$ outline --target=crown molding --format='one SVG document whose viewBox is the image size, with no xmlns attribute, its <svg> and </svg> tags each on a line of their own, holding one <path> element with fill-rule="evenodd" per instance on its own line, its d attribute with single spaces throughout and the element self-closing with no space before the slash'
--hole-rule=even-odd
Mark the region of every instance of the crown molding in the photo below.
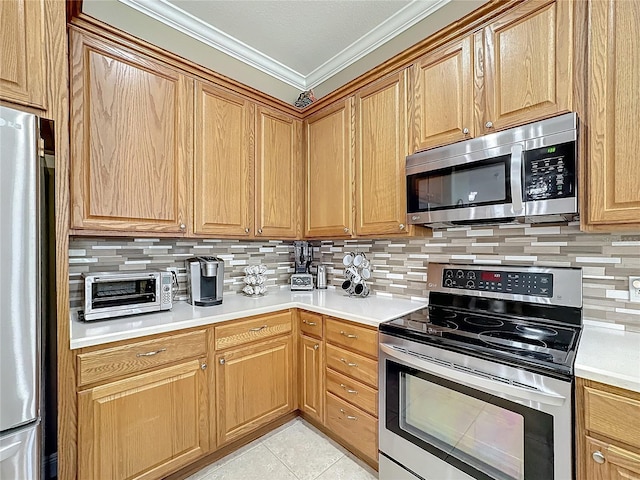
<svg viewBox="0 0 640 480">
<path fill-rule="evenodd" d="M 300 90 L 307 90 L 315 87 L 341 71 L 449 3 L 452 0 L 414 0 L 375 28 L 367 33 L 320 66 L 305 76 L 278 61 L 168 2 L 167 0 L 117 0 L 122 3 L 180 32 L 259 70 L 279 80 Z"/>
</svg>

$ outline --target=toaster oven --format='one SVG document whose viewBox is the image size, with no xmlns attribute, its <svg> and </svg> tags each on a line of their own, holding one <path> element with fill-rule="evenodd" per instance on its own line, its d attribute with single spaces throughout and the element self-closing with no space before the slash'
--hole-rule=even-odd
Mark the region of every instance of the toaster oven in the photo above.
<svg viewBox="0 0 640 480">
<path fill-rule="evenodd" d="M 84 274 L 84 305 L 83 320 L 88 321 L 172 309 L 172 272 L 108 272 L 88 274 Z"/>
</svg>

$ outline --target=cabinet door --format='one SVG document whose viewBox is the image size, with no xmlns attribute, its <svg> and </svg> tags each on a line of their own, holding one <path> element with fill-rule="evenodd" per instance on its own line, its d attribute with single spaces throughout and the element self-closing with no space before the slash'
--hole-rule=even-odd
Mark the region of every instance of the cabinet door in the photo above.
<svg viewBox="0 0 640 480">
<path fill-rule="evenodd" d="M 359 91 L 356 96 L 356 235 L 376 235 L 406 233 L 406 191 L 405 168 L 408 146 L 406 122 L 407 116 L 406 79 L 406 69 Z"/>
<path fill-rule="evenodd" d="M 310 117 L 305 121 L 306 133 L 306 220 L 305 237 L 349 237 L 352 233 L 353 176 L 352 127 L 353 97 L 334 105 Z"/>
<path fill-rule="evenodd" d="M 586 162 L 588 185 L 588 209 L 586 213 L 586 229 L 610 230 L 614 227 L 631 230 L 640 228 L 640 162 L 637 155 L 640 150 L 640 136 L 637 132 L 640 115 L 640 64 L 637 60 L 640 49 L 640 37 L 638 33 L 640 22 L 640 0 L 619 1 L 603 0 L 590 2 L 590 48 L 588 87 L 589 108 L 588 131 L 589 157 Z"/>
<path fill-rule="evenodd" d="M 272 238 L 295 238 L 300 235 L 299 222 L 302 214 L 301 201 L 301 171 L 302 125 L 300 121 L 264 107 L 258 107 L 256 121 L 256 173 L 255 230 L 257 235 Z"/>
<path fill-rule="evenodd" d="M 640 480 L 640 454 L 597 440 L 587 436 L 585 446 L 586 480 Z"/>
<path fill-rule="evenodd" d="M 208 393 L 203 361 L 195 360 L 97 387 L 78 393 L 78 455 L 80 479 L 127 479 L 134 478 L 147 479 L 160 478 L 203 455 L 208 451 Z"/>
<path fill-rule="evenodd" d="M 71 30 L 71 163 L 70 180 L 72 209 L 71 220 L 72 228 L 85 229 L 165 232 L 182 233 L 186 229 L 187 179 L 192 150 L 191 121 L 193 82 L 175 70 L 120 46 Z"/>
<path fill-rule="evenodd" d="M 323 422 L 323 399 L 324 395 L 323 378 L 322 341 L 305 336 L 301 336 L 300 361 L 300 392 L 301 410 L 319 422 Z"/>
<path fill-rule="evenodd" d="M 536 0 L 518 6 L 484 29 L 485 53 L 484 69 L 486 105 L 485 118 L 485 133 L 569 111 L 571 107 L 572 77 L 572 41 L 573 35 L 572 2 L 562 1 L 540 1 Z"/>
<path fill-rule="evenodd" d="M 415 89 L 413 119 L 413 152 L 474 137 L 474 70 L 473 37 L 469 36 L 428 54 L 417 61 L 413 68 Z"/>
<path fill-rule="evenodd" d="M 216 380 L 217 442 L 218 446 L 252 431 L 261 426 L 289 412 L 294 409 L 293 390 L 292 335 L 286 337 L 263 342 L 249 347 L 239 348 L 216 354 Z"/>
<path fill-rule="evenodd" d="M 0 31 L 0 99 L 27 105 L 44 108 L 45 56 L 45 46 L 43 40 L 44 21 L 43 0 L 1 0 L 0 5 L 0 17 L 2 21 L 2 27 Z"/>
<path fill-rule="evenodd" d="M 254 178 L 253 169 L 252 121 L 255 106 L 246 99 L 203 82 L 196 82 L 196 118 L 194 174 L 194 233 L 201 234 L 226 236 L 248 236 L 252 234 L 253 210 L 251 195 Z"/>
</svg>

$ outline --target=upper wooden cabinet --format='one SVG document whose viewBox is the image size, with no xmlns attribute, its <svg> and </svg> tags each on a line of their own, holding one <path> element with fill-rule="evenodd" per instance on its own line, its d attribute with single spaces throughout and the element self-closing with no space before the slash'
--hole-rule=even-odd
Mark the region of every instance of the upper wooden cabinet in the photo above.
<svg viewBox="0 0 640 480">
<path fill-rule="evenodd" d="M 590 36 L 587 89 L 589 102 L 588 115 L 588 158 L 586 162 L 587 188 L 588 201 L 586 214 L 582 215 L 583 228 L 587 230 L 607 230 L 618 229 L 637 230 L 640 226 L 640 162 L 637 155 L 640 150 L 640 136 L 637 132 L 637 125 L 640 115 L 640 64 L 637 60 L 640 49 L 640 37 L 638 33 L 640 22 L 640 0 L 621 1 L 603 0 L 590 2 Z"/>
<path fill-rule="evenodd" d="M 71 227 L 78 229 L 167 232 L 182 234 L 187 228 L 187 185 L 188 167 L 192 152 L 192 116 L 193 81 L 170 67 L 134 52 L 72 29 L 70 33 L 71 49 L 71 162 L 70 176 L 71 198 Z"/>
<path fill-rule="evenodd" d="M 474 61 L 473 36 L 468 36 L 430 53 L 419 59 L 413 67 L 414 79 L 414 97 L 413 114 L 414 118 L 413 137 L 413 150 L 417 151 L 470 138 L 475 135 L 474 106 Z"/>
<path fill-rule="evenodd" d="M 270 238 L 295 238 L 301 236 L 302 198 L 302 122 L 265 107 L 258 107 L 256 114 L 255 203 L 255 235 Z"/>
<path fill-rule="evenodd" d="M 44 24 L 44 0 L 1 0 L 0 5 L 0 17 L 2 21 L 2 27 L 0 31 L 0 99 L 22 104 L 41 108 L 45 108 L 45 44 L 43 40 Z"/>
<path fill-rule="evenodd" d="M 195 155 L 193 172 L 194 194 L 194 233 L 219 236 L 250 236 L 253 223 L 253 211 L 251 198 L 253 181 L 253 163 L 252 132 L 254 105 L 246 99 L 205 82 L 196 82 L 195 135 Z"/>
<path fill-rule="evenodd" d="M 358 91 L 356 95 L 356 185 L 355 233 L 359 236 L 406 233 L 410 230 L 406 226 L 406 198 L 405 159 L 408 152 L 407 117 L 407 81 L 406 70 L 397 73 Z"/>
<path fill-rule="evenodd" d="M 354 98 L 350 97 L 335 104 L 305 119 L 306 155 L 306 186 L 305 237 L 348 237 L 352 236 L 353 174 L 353 109 Z"/>
</svg>

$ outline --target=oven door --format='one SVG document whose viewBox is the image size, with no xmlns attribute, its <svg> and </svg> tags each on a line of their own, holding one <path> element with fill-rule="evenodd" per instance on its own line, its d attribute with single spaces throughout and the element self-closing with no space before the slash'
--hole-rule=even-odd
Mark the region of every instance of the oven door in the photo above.
<svg viewBox="0 0 640 480">
<path fill-rule="evenodd" d="M 407 157 L 407 192 L 408 222 L 414 224 L 436 223 L 451 224 L 458 222 L 480 221 L 490 219 L 510 220 L 524 214 L 522 186 L 522 164 L 524 143 L 517 143 L 423 163 L 413 163 L 411 157 Z"/>
<path fill-rule="evenodd" d="M 381 334 L 380 357 L 380 452 L 408 470 L 427 480 L 455 479 L 502 480 L 564 480 L 573 478 L 572 453 L 572 383 L 528 372 L 512 367 Z"/>
</svg>

